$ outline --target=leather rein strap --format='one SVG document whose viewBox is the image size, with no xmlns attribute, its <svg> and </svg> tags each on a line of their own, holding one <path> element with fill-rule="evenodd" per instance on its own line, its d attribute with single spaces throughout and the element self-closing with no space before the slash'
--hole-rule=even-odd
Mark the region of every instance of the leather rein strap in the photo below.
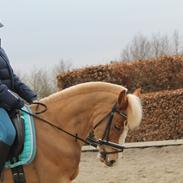
<svg viewBox="0 0 183 183">
<path fill-rule="evenodd" d="M 117 149 L 117 148 L 120 149 L 125 147 L 108 141 L 107 140 L 107 144 L 106 141 L 104 139 L 100 140 L 96 140 L 98 141 L 92 139 L 90 142 L 78 136 L 78 134 L 73 134 L 57 126 L 50 121 L 46 119 L 40 117 L 38 114 L 40 114 L 46 111 L 47 110 L 47 106 L 46 105 L 39 102 L 36 102 L 35 104 L 44 106 L 46 108 L 43 110 L 35 113 L 31 113 L 23 109 L 21 109 L 21 111 L 28 114 L 29 115 L 34 117 L 42 122 L 47 124 L 60 131 L 61 131 L 66 134 L 76 139 L 74 140 L 76 141 L 78 140 L 84 143 L 92 146 L 96 148 L 96 146 L 101 145 L 104 143 L 109 146 L 113 147 Z M 101 124 L 106 117 L 110 116 L 109 122 L 107 122 L 111 124 L 106 126 L 108 127 L 107 128 L 110 128 L 114 114 L 114 112 L 118 112 L 121 116 L 126 117 L 126 114 L 120 114 L 122 113 L 118 111 L 115 106 L 114 106 L 111 112 L 110 112 L 101 120 L 96 124 L 94 128 L 95 128 Z M 105 132 L 109 130 L 105 129 L 104 135 L 103 135 L 104 137 L 105 133 L 109 134 L 109 132 Z"/>
</svg>

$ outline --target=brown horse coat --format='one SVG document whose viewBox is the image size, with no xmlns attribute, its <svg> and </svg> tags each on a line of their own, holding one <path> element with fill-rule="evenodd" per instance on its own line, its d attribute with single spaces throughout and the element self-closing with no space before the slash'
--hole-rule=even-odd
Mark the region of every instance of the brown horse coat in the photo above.
<svg viewBox="0 0 183 183">
<path fill-rule="evenodd" d="M 88 83 L 82 84 L 61 91 L 39 101 L 45 104 L 48 108 L 48 110 L 39 116 L 50 121 L 55 125 L 73 134 L 78 134 L 81 138 L 86 139 L 86 138 L 96 122 L 109 112 L 114 104 L 119 100 L 119 95 L 124 90 L 126 94 L 127 89 L 121 86 L 102 82 L 92 82 Z M 35 160 L 29 165 L 24 166 L 27 183 L 70 183 L 78 174 L 82 143 L 79 141 L 76 142 L 74 138 L 35 118 L 35 123 L 37 134 L 37 152 Z M 134 102 L 135 106 L 133 108 L 133 96 L 131 100 L 129 97 L 124 99 L 126 100 L 129 98 L 128 106 L 124 109 L 128 117 L 132 116 L 133 119 L 137 117 L 136 121 L 130 123 L 134 123 L 133 126 L 139 126 L 142 115 L 141 106 L 139 102 Z M 4 174 L 5 178 L 4 182 L 12 183 L 12 178 L 10 170 L 6 170 Z M 104 131 L 104 125 L 101 124 L 100 131 Z M 34 113 L 36 106 L 32 105 L 31 108 Z M 117 137 L 119 141 L 120 133 Z"/>
</svg>

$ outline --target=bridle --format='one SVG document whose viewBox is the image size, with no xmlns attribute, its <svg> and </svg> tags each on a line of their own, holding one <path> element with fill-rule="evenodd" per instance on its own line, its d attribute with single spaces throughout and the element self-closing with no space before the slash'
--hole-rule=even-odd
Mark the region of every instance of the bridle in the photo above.
<svg viewBox="0 0 183 183">
<path fill-rule="evenodd" d="M 102 141 L 103 140 L 109 141 L 109 137 L 112 123 L 113 119 L 115 113 L 118 113 L 123 119 L 124 117 L 126 121 L 127 117 L 127 115 L 123 112 L 119 111 L 119 109 L 117 109 L 116 105 L 116 103 L 113 107 L 111 112 L 110 112 L 96 124 L 93 128 L 95 130 L 103 121 L 104 123 L 104 119 L 108 117 L 109 117 L 109 120 L 108 121 L 102 137 Z"/>
<path fill-rule="evenodd" d="M 112 123 L 114 116 L 115 113 L 119 114 L 121 117 L 125 119 L 124 123 L 127 119 L 127 115 L 123 112 L 122 112 L 116 107 L 116 103 L 113 107 L 111 112 L 110 112 L 99 121 L 93 128 L 94 131 L 99 125 L 101 125 L 104 121 L 104 119 L 109 118 L 101 140 L 100 139 L 99 142 L 100 144 L 100 140 L 101 142 L 100 146 L 101 145 L 108 145 L 112 143 L 113 144 L 112 142 L 109 142 L 109 137 L 111 129 Z M 115 149 L 119 149 L 121 150 L 117 150 L 110 152 L 102 152 L 102 155 L 105 156 L 108 154 L 112 154 L 120 152 L 123 152 L 124 148 L 123 146 L 114 146 L 111 148 Z"/>
</svg>

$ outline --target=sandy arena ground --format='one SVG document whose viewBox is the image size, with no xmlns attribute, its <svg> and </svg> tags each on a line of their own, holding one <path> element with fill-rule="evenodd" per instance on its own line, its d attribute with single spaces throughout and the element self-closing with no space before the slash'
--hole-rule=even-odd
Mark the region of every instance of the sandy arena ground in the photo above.
<svg viewBox="0 0 183 183">
<path fill-rule="evenodd" d="M 77 183 L 183 183 L 183 145 L 178 146 L 171 146 L 158 148 L 154 147 L 142 149 L 126 149 L 123 154 L 123 156 L 119 158 L 118 162 L 115 166 L 111 168 L 106 166 L 97 160 L 97 152 L 83 152 L 82 154 L 80 166 L 80 172 L 77 178 L 72 182 Z"/>
</svg>

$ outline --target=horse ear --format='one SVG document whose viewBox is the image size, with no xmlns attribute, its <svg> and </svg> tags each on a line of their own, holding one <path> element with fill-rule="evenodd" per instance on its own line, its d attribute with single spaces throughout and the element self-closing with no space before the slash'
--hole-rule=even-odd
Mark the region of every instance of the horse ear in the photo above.
<svg viewBox="0 0 183 183">
<path fill-rule="evenodd" d="M 126 90 L 122 90 L 118 97 L 118 106 L 121 108 L 125 108 L 127 105 L 127 99 L 126 94 Z"/>
<path fill-rule="evenodd" d="M 141 96 L 141 88 L 136 89 L 133 93 L 135 95 L 139 97 Z"/>
</svg>

